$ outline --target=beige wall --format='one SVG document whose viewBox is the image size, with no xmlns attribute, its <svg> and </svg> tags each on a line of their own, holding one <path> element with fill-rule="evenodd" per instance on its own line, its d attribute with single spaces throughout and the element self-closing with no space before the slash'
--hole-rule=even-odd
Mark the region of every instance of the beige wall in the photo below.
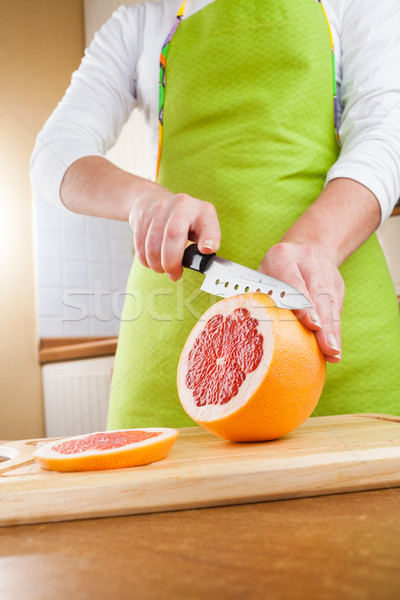
<svg viewBox="0 0 400 600">
<path fill-rule="evenodd" d="M 400 215 L 389 217 L 378 230 L 378 238 L 383 248 L 397 295 L 400 297 Z"/>
<path fill-rule="evenodd" d="M 79 64 L 83 50 L 83 35 L 82 0 L 1 0 L 0 5 L 0 278 L 0 439 L 30 438 L 43 435 L 43 417 L 40 368 L 38 363 L 35 289 L 32 230 L 32 204 L 28 170 L 30 157 L 37 133 L 67 87 L 72 72 Z"/>
<path fill-rule="evenodd" d="M 122 129 L 121 133 L 115 146 L 107 152 L 106 157 L 121 168 L 138 175 L 150 179 L 155 177 L 154 150 L 151 142 L 152 134 L 141 111 L 133 111 L 129 119 Z M 121 5 L 130 6 L 141 2 L 144 0 L 83 0 L 84 16 L 85 45 L 89 45 L 95 33 L 111 16 L 113 12 Z"/>
</svg>

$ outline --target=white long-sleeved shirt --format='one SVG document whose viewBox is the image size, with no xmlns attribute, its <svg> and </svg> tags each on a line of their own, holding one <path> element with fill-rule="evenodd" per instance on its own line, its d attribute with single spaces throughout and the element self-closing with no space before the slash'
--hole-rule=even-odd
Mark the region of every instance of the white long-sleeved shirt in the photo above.
<svg viewBox="0 0 400 600">
<path fill-rule="evenodd" d="M 38 136 L 31 162 L 31 178 L 34 189 L 45 198 L 60 203 L 60 186 L 64 175 L 69 166 L 78 159 L 90 155 L 102 155 L 114 145 L 124 124 L 135 107 L 143 112 L 151 130 L 154 167 L 155 174 L 158 139 L 158 96 L 159 58 L 162 45 L 173 24 L 181 0 L 164 0 L 119 8 L 97 34 L 87 50 L 79 68 L 72 76 L 71 85 Z M 400 195 L 400 0 L 323 0 L 331 28 L 335 50 L 341 149 L 339 158 L 328 172 L 326 182 L 341 177 L 353 178 L 371 190 L 381 205 L 381 222 L 387 218 Z M 214 0 L 188 0 L 184 16 L 189 16 Z"/>
</svg>

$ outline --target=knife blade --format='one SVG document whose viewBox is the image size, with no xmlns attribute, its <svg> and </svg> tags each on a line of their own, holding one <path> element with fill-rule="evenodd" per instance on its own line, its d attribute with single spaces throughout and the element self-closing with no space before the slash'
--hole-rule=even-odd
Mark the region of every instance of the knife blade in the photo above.
<svg viewBox="0 0 400 600">
<path fill-rule="evenodd" d="M 204 254 L 199 251 L 196 244 L 191 244 L 185 250 L 182 263 L 184 267 L 203 273 L 206 276 L 200 289 L 223 298 L 244 293 L 257 291 L 270 295 L 277 307 L 296 310 L 311 308 L 310 302 L 296 288 L 277 279 L 220 257 L 215 254 Z"/>
</svg>

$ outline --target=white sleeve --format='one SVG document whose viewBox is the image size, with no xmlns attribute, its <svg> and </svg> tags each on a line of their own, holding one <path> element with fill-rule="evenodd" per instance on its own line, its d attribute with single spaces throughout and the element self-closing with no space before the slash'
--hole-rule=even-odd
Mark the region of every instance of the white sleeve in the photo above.
<svg viewBox="0 0 400 600">
<path fill-rule="evenodd" d="M 343 113 L 339 134 L 342 144 L 340 156 L 328 173 L 327 181 L 341 177 L 354 179 L 370 189 L 378 199 L 381 207 L 381 223 L 389 216 L 400 195 L 400 0 L 343 0 L 340 31 L 342 80 L 341 85 L 341 102 Z"/>
<path fill-rule="evenodd" d="M 61 203 L 59 192 L 63 177 L 68 167 L 79 158 L 91 155 L 102 156 L 115 142 L 123 126 L 136 104 L 136 67 L 142 43 L 141 36 L 143 29 L 141 25 L 142 11 L 140 5 L 128 8 L 122 7 L 115 12 L 110 19 L 95 36 L 93 42 L 87 50 L 79 68 L 72 76 L 71 83 L 64 96 L 38 135 L 31 161 L 31 179 L 34 190 L 46 199 Z"/>
</svg>

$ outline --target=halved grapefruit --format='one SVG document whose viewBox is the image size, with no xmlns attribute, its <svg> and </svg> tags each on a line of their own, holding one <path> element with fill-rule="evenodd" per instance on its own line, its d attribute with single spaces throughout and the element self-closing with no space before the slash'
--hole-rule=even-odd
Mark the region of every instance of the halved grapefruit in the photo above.
<svg viewBox="0 0 400 600">
<path fill-rule="evenodd" d="M 140 428 L 103 432 L 99 432 L 57 440 L 39 447 L 33 454 L 34 458 L 40 463 L 41 467 L 48 470 L 65 471 L 77 471 L 115 469 L 142 465 L 158 461 L 166 457 L 177 439 L 178 435 L 177 430 L 166 428 Z"/>
<path fill-rule="evenodd" d="M 222 438 L 233 441 L 263 441 L 278 438 L 294 430 L 309 417 L 318 402 L 325 381 L 326 363 L 313 332 L 303 326 L 291 310 L 277 308 L 269 296 L 261 293 L 248 293 L 227 298 L 218 302 L 205 312 L 190 334 L 180 357 L 177 379 L 179 397 L 184 409 L 195 422 Z"/>
</svg>

